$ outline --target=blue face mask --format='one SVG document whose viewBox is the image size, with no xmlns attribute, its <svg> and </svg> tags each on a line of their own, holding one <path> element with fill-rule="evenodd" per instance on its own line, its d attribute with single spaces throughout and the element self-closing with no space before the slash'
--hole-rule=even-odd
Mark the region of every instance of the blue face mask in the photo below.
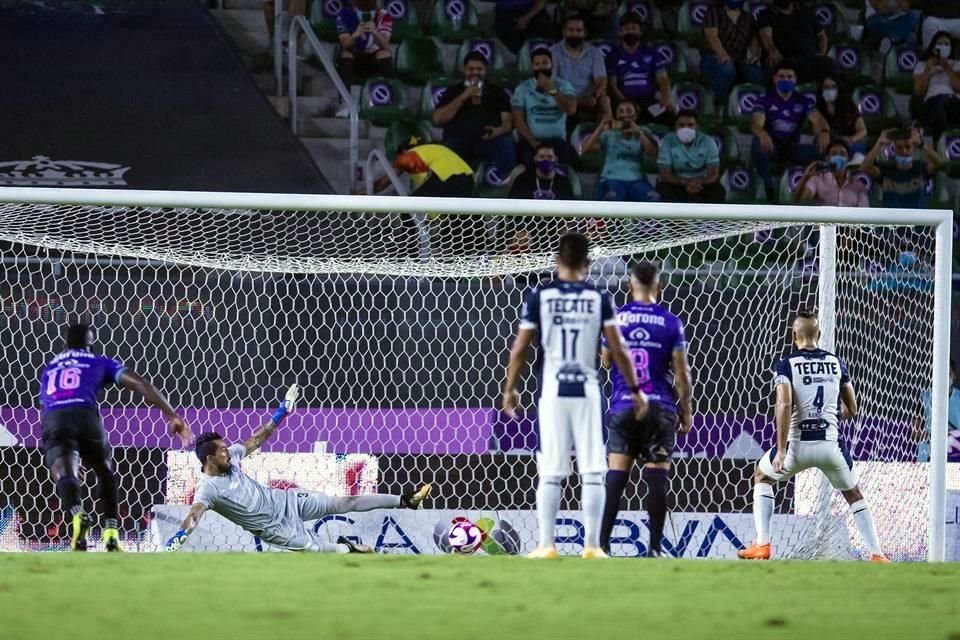
<svg viewBox="0 0 960 640">
<path fill-rule="evenodd" d="M 847 164 L 847 157 L 836 155 L 838 156 L 831 156 L 829 160 L 836 170 L 839 171 L 843 170 Z"/>
<path fill-rule="evenodd" d="M 554 171 L 556 165 L 555 161 L 551 160 L 540 160 L 536 162 L 536 166 L 537 170 L 544 174 L 548 174 Z"/>
<path fill-rule="evenodd" d="M 780 93 L 787 94 L 792 92 L 796 86 L 796 82 L 792 80 L 778 80 L 776 84 L 776 88 Z"/>
<path fill-rule="evenodd" d="M 911 155 L 907 156 L 895 155 L 895 160 L 898 165 L 912 165 L 913 161 L 913 156 Z"/>
<path fill-rule="evenodd" d="M 726 8 L 733 10 L 738 10 L 742 8 L 744 0 L 725 0 Z"/>
</svg>

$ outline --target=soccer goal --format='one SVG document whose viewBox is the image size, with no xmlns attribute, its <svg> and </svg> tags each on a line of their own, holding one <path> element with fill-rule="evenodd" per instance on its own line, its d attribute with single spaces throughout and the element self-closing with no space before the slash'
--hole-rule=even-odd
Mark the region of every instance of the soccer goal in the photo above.
<svg viewBox="0 0 960 640">
<path fill-rule="evenodd" d="M 694 380 L 694 432 L 678 439 L 665 548 L 681 557 L 729 557 L 752 537 L 751 478 L 755 460 L 774 442 L 772 363 L 790 347 L 789 319 L 800 309 L 815 309 L 821 318 L 824 346 L 847 360 L 860 398 L 862 415 L 842 426 L 865 493 L 869 497 L 883 544 L 893 560 L 943 560 L 952 222 L 951 212 L 768 206 L 654 205 L 611 203 L 36 189 L 0 189 L 0 240 L 3 250 L 0 329 L 6 356 L 0 359 L 0 549 L 54 548 L 63 536 L 52 483 L 43 466 L 37 392 L 38 368 L 59 348 L 63 324 L 83 319 L 96 327 L 98 351 L 122 359 L 168 394 L 197 433 L 215 429 L 230 441 L 242 440 L 265 419 L 283 387 L 295 381 L 304 389 L 304 405 L 244 467 L 261 482 L 278 488 L 301 487 L 341 494 L 404 491 L 421 481 L 434 481 L 437 496 L 428 510 L 341 516 L 310 524 L 320 533 L 356 535 L 386 551 L 442 553 L 445 528 L 456 515 L 471 518 L 489 531 L 487 553 L 521 553 L 533 547 L 535 535 L 536 376 L 529 371 L 523 383 L 523 419 L 511 422 L 497 410 L 507 353 L 525 291 L 550 275 L 556 239 L 567 230 L 582 230 L 593 242 L 592 279 L 626 301 L 628 264 L 643 257 L 663 264 L 665 303 L 686 322 Z M 123 528 L 129 548 L 154 551 L 174 529 L 190 504 L 200 464 L 166 434 L 160 414 L 112 389 L 101 406 L 119 470 Z M 778 488 L 773 534 L 778 557 L 854 558 L 863 552 L 844 503 L 814 470 Z M 614 554 L 640 555 L 648 538 L 638 489 L 633 488 L 614 532 Z M 212 517 L 184 549 L 262 549 L 259 541 Z M 917 463 L 914 425 L 920 393 L 933 388 L 932 463 Z M 559 548 L 574 552 L 582 542 L 582 520 L 572 477 L 561 514 Z"/>
</svg>

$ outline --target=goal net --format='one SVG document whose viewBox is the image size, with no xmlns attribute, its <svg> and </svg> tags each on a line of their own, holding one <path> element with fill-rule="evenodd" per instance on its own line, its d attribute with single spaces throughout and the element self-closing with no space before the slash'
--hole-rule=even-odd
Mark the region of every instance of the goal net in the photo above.
<svg viewBox="0 0 960 640">
<path fill-rule="evenodd" d="M 0 363 L 0 549 L 49 549 L 64 544 L 65 532 L 51 480 L 44 467 L 37 395 L 39 368 L 60 349 L 64 324 L 85 320 L 97 329 L 96 351 L 122 360 L 165 392 L 197 434 L 216 430 L 230 442 L 241 441 L 265 420 L 286 385 L 296 381 L 304 390 L 303 406 L 243 465 L 263 484 L 346 495 L 374 492 L 402 493 L 430 480 L 437 492 L 428 510 L 335 515 L 309 525 L 322 537 L 353 535 L 390 552 L 442 553 L 445 530 L 453 516 L 469 517 L 491 532 L 487 553 L 522 553 L 535 545 L 535 375 L 528 370 L 522 392 L 523 419 L 513 422 L 497 411 L 506 357 L 524 295 L 552 272 L 555 243 L 563 231 L 580 230 L 593 240 L 591 280 L 611 290 L 618 305 L 626 302 L 628 266 L 638 259 L 654 259 L 664 267 L 664 303 L 685 321 L 694 381 L 694 431 L 677 439 L 665 546 L 681 557 L 729 557 L 752 538 L 751 481 L 755 460 L 774 443 L 772 363 L 790 349 L 789 319 L 800 309 L 820 310 L 826 340 L 848 364 L 862 404 L 860 418 L 843 424 L 843 432 L 886 549 L 894 560 L 926 559 L 931 491 L 927 464 L 918 464 L 914 427 L 921 392 L 931 387 L 934 323 L 935 226 L 797 223 L 784 220 L 783 208 L 740 210 L 741 219 L 697 221 L 663 216 L 651 208 L 579 204 L 476 201 L 474 215 L 435 214 L 393 199 L 394 212 L 343 211 L 317 196 L 308 211 L 304 205 L 186 208 L 113 205 L 0 204 L 3 274 L 0 278 L 0 335 L 6 348 Z M 193 452 L 180 450 L 159 415 L 127 392 L 109 388 L 101 407 L 119 473 L 123 538 L 130 549 L 158 550 L 188 510 L 200 469 Z M 773 532 L 777 556 L 854 558 L 865 554 L 843 500 L 825 488 L 820 472 L 809 471 L 778 487 Z M 648 538 L 640 484 L 633 482 L 614 534 L 614 554 L 642 555 Z M 184 550 L 263 550 L 261 542 L 211 513 Z M 578 552 L 583 534 L 576 477 L 569 479 L 558 529 L 561 551 Z M 85 507 L 96 511 L 96 477 L 87 472 Z M 513 215 L 523 207 L 540 215 Z"/>
</svg>

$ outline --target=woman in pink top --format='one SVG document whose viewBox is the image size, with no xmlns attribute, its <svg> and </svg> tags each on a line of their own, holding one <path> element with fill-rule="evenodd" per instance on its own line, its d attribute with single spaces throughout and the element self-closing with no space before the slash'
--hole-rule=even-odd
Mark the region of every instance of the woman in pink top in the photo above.
<svg viewBox="0 0 960 640">
<path fill-rule="evenodd" d="M 827 163 L 817 161 L 810 164 L 793 192 L 793 202 L 798 203 L 814 200 L 820 206 L 869 207 L 869 199 L 866 187 L 852 175 L 848 168 L 850 156 L 849 147 L 841 139 L 830 143 L 827 149 Z"/>
</svg>

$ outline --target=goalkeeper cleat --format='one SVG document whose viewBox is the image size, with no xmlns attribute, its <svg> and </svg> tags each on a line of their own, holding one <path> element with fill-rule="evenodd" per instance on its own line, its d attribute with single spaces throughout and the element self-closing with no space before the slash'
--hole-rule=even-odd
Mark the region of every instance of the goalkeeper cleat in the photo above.
<svg viewBox="0 0 960 640">
<path fill-rule="evenodd" d="M 871 562 L 876 563 L 892 563 L 887 557 L 882 554 L 873 554 L 871 557 Z"/>
<path fill-rule="evenodd" d="M 432 490 L 432 485 L 428 483 L 420 487 L 420 489 L 415 492 L 401 496 L 401 507 L 412 509 L 417 509 L 421 508 L 422 504 L 429 496 Z"/>
<path fill-rule="evenodd" d="M 652 549 L 648 551 L 647 556 L 649 558 L 665 558 L 669 559 L 674 557 L 672 554 L 663 550 L 654 550 Z"/>
<path fill-rule="evenodd" d="M 70 528 L 71 532 L 71 551 L 85 552 L 88 548 L 88 537 L 90 528 L 92 525 L 92 520 L 88 515 L 82 512 L 78 512 L 73 516 Z"/>
<path fill-rule="evenodd" d="M 737 556 L 741 559 L 748 560 L 769 560 L 772 552 L 770 544 L 760 545 L 754 542 L 748 547 L 737 552 Z"/>
<path fill-rule="evenodd" d="M 587 559 L 605 559 L 609 557 L 605 551 L 599 547 L 585 547 L 582 552 L 581 557 Z"/>
<path fill-rule="evenodd" d="M 107 552 L 121 552 L 123 550 L 120 544 L 119 535 L 117 529 L 111 528 L 103 529 L 102 535 Z"/>
<path fill-rule="evenodd" d="M 353 541 L 343 536 L 337 538 L 337 543 L 347 546 L 349 550 L 348 553 L 372 554 L 375 553 L 374 547 Z"/>
<path fill-rule="evenodd" d="M 554 546 L 550 546 L 548 547 L 539 547 L 528 554 L 526 557 L 530 559 L 554 559 L 558 558 L 558 554 Z"/>
</svg>

